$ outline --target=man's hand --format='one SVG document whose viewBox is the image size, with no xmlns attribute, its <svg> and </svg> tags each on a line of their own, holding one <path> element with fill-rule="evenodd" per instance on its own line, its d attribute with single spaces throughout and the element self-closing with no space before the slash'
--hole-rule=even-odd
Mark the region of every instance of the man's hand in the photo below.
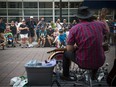
<svg viewBox="0 0 116 87">
<path fill-rule="evenodd" d="M 68 52 L 69 51 L 74 51 L 78 49 L 78 47 L 75 43 L 74 45 L 67 45 L 66 47 Z"/>
<path fill-rule="evenodd" d="M 68 45 L 66 46 L 67 50 L 68 51 L 72 51 L 70 52 L 74 51 L 74 46 L 72 45 Z"/>
</svg>

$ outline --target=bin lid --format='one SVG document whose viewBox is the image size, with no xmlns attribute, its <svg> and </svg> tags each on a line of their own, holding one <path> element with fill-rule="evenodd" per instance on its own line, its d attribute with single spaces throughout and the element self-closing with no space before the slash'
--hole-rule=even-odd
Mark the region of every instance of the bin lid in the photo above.
<svg viewBox="0 0 116 87">
<path fill-rule="evenodd" d="M 25 64 L 25 67 L 38 67 L 40 68 L 43 67 L 41 68 L 46 67 L 54 67 L 56 65 L 56 61 L 57 60 L 53 59 L 47 63 L 38 61 L 36 60 L 31 60 Z"/>
</svg>

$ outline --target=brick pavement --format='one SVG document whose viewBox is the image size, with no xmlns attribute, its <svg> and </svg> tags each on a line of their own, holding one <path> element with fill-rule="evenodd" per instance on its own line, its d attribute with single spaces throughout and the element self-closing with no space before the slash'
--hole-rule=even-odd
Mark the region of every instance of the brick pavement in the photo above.
<svg viewBox="0 0 116 87">
<path fill-rule="evenodd" d="M 48 58 L 49 54 L 45 53 L 48 51 L 52 49 L 55 49 L 53 48 L 46 47 L 44 48 L 22 48 L 18 47 L 16 48 L 7 48 L 4 50 L 3 51 L 0 47 L 0 87 L 10 87 L 9 84 L 10 80 L 12 77 L 26 75 L 26 73 L 25 69 L 24 64 L 28 62 L 29 60 L 34 59 L 41 61 L 43 61 Z M 109 63 L 108 70 L 109 68 L 109 72 L 110 71 L 112 67 L 114 58 L 115 56 L 114 57 L 114 52 L 115 50 L 113 46 L 112 45 L 110 52 L 108 53 L 106 53 L 106 58 L 108 59 L 105 61 Z"/>
</svg>

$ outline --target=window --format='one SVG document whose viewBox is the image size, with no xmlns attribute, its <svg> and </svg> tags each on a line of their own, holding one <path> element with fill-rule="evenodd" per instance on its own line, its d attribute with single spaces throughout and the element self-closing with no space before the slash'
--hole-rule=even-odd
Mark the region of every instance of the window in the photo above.
<svg viewBox="0 0 116 87">
<path fill-rule="evenodd" d="M 0 8 L 6 8 L 6 2 L 0 2 Z"/>
<path fill-rule="evenodd" d="M 40 9 L 39 11 L 39 15 L 52 15 L 52 10 L 44 9 Z"/>
<path fill-rule="evenodd" d="M 39 4 L 39 8 L 52 8 L 52 2 L 40 2 Z"/>
<path fill-rule="evenodd" d="M 58 9 L 55 10 L 55 15 L 60 15 L 60 10 Z"/>
<path fill-rule="evenodd" d="M 38 15 L 38 13 L 37 9 L 25 9 L 24 11 L 24 15 L 29 16 L 30 16 L 33 15 L 31 16 Z"/>
<path fill-rule="evenodd" d="M 62 15 L 67 15 L 68 13 L 68 9 L 62 9 Z M 56 9 L 55 11 L 55 15 L 60 15 L 60 9 Z"/>
<path fill-rule="evenodd" d="M 7 13 L 6 9 L 0 9 L 0 16 L 5 15 L 7 15 Z"/>
<path fill-rule="evenodd" d="M 8 11 L 8 15 L 22 15 L 22 10 L 18 9 L 9 9 Z"/>
<path fill-rule="evenodd" d="M 77 9 L 71 9 L 70 11 L 70 15 L 77 15 Z"/>
<path fill-rule="evenodd" d="M 83 4 L 81 2 L 70 2 L 70 8 L 78 8 Z"/>
<path fill-rule="evenodd" d="M 50 23 L 53 19 L 52 17 L 44 17 L 45 21 Z"/>
<path fill-rule="evenodd" d="M 24 2 L 24 8 L 38 8 L 37 3 L 38 2 Z"/>
<path fill-rule="evenodd" d="M 59 8 L 60 6 L 59 2 L 55 2 L 55 8 Z"/>
<path fill-rule="evenodd" d="M 62 15 L 68 15 L 68 9 L 62 9 Z"/>
<path fill-rule="evenodd" d="M 62 2 L 61 5 L 62 3 L 62 8 L 68 8 L 68 2 Z M 60 7 L 60 3 L 59 2 L 55 2 L 55 8 L 59 8 Z"/>
<path fill-rule="evenodd" d="M 8 8 L 22 8 L 22 3 L 20 2 L 8 2 Z"/>
<path fill-rule="evenodd" d="M 8 20 L 9 22 L 13 21 L 17 22 L 16 21 L 18 22 L 21 17 L 9 17 Z"/>
</svg>

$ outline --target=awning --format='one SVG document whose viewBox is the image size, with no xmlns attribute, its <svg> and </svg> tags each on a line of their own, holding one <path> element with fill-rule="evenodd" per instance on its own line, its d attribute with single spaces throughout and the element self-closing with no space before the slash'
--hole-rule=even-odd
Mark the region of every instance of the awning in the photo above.
<svg viewBox="0 0 116 87">
<path fill-rule="evenodd" d="M 84 6 L 88 6 L 90 8 L 95 9 L 108 8 L 112 9 L 116 9 L 116 1 L 114 0 L 115 1 L 111 0 L 112 1 L 108 0 L 84 0 L 83 3 Z"/>
</svg>

